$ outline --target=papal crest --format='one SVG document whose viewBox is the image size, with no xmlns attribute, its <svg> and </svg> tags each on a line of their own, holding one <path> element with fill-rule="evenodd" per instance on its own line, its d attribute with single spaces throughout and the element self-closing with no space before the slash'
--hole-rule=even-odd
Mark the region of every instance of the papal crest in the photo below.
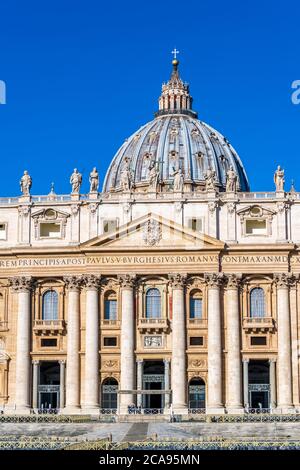
<svg viewBox="0 0 300 470">
<path fill-rule="evenodd" d="M 144 224 L 143 231 L 143 239 L 146 245 L 153 246 L 157 245 L 161 239 L 162 235 L 161 226 L 159 222 L 155 220 L 151 219 Z"/>
</svg>

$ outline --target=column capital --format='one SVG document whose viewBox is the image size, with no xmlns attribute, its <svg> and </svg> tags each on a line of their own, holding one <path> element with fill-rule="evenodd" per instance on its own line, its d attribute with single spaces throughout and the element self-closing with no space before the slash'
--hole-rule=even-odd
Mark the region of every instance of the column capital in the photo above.
<svg viewBox="0 0 300 470">
<path fill-rule="evenodd" d="M 64 359 L 65 360 L 60 360 L 58 361 L 60 365 L 65 365 L 66 364 L 66 360 Z"/>
<path fill-rule="evenodd" d="M 170 273 L 168 276 L 170 286 L 174 289 L 183 289 L 186 284 L 187 280 L 187 274 Z"/>
<path fill-rule="evenodd" d="M 204 279 L 207 286 L 211 288 L 218 288 L 223 284 L 224 280 L 224 274 L 222 273 L 204 273 Z"/>
<path fill-rule="evenodd" d="M 276 284 L 277 288 L 288 288 L 291 284 L 293 281 L 293 275 L 290 273 L 274 273 L 274 283 Z"/>
<path fill-rule="evenodd" d="M 88 274 L 90 275 L 85 275 L 83 278 L 83 284 L 87 291 L 88 290 L 98 290 L 99 286 L 100 288 L 101 280 L 101 276 L 97 276 L 93 274 Z"/>
<path fill-rule="evenodd" d="M 38 360 L 33 360 L 32 363 L 34 366 L 37 365 L 39 365 L 40 361 Z"/>
<path fill-rule="evenodd" d="M 78 291 L 82 285 L 83 281 L 83 277 L 82 276 L 68 275 L 66 276 L 64 276 L 63 279 L 68 290 L 71 291 Z"/>
<path fill-rule="evenodd" d="M 238 273 L 239 274 L 230 274 L 224 275 L 224 280 L 227 289 L 238 289 L 241 284 L 242 280 L 242 274 Z"/>
<path fill-rule="evenodd" d="M 34 279 L 30 276 L 17 276 L 19 277 L 14 277 L 9 280 L 9 283 L 13 290 L 13 291 L 17 293 L 22 292 L 29 292 L 34 288 L 35 284 L 35 283 Z"/>
<path fill-rule="evenodd" d="M 269 358 L 268 362 L 271 363 L 276 363 L 277 361 L 277 359 L 275 358 Z"/>
<path fill-rule="evenodd" d="M 243 358 L 242 361 L 244 363 L 249 363 L 249 358 Z"/>
<path fill-rule="evenodd" d="M 134 287 L 136 280 L 136 274 L 128 273 L 130 274 L 118 275 L 118 281 L 120 285 L 121 288 L 128 288 L 132 289 Z"/>
</svg>

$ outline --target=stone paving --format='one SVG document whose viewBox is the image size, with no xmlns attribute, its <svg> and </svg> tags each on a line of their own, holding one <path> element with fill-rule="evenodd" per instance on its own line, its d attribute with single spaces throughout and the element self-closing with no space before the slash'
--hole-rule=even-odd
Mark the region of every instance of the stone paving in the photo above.
<svg viewBox="0 0 300 470">
<path fill-rule="evenodd" d="M 151 423 L 103 423 L 94 422 L 90 423 L 22 423 L 18 424 L 12 423 L 3 423 L 0 427 L 0 436 L 37 436 L 44 437 L 51 436 L 70 437 L 79 440 L 93 440 L 108 437 L 111 433 L 113 442 L 143 440 L 156 434 L 158 439 L 170 438 L 179 439 L 192 439 L 212 437 L 222 437 L 230 439 L 250 438 L 275 440 L 280 439 L 288 440 L 291 439 L 300 441 L 300 423 L 291 422 L 285 423 L 164 423 L 155 422 Z"/>
</svg>

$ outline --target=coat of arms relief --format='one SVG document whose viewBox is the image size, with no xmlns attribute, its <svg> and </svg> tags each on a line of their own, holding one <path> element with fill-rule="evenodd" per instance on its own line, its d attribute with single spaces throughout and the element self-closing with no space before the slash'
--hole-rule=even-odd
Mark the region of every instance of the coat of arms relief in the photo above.
<svg viewBox="0 0 300 470">
<path fill-rule="evenodd" d="M 157 245 L 160 241 L 162 237 L 162 234 L 161 225 L 158 221 L 151 219 L 144 224 L 143 229 L 143 239 L 146 245 L 153 246 Z"/>
</svg>

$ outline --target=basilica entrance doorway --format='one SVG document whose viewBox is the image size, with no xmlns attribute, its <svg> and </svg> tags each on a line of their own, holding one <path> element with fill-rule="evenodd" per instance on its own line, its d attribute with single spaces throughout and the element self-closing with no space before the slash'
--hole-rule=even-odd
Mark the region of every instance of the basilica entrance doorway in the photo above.
<svg viewBox="0 0 300 470">
<path fill-rule="evenodd" d="M 50 362 L 46 361 L 40 363 L 39 374 L 38 397 L 38 406 L 40 410 L 55 410 L 59 408 L 60 404 L 60 367 L 58 362 Z"/>
<path fill-rule="evenodd" d="M 270 384 L 269 363 L 268 361 L 258 360 L 250 360 L 249 365 L 249 402 L 250 408 L 255 409 L 270 409 Z"/>
<path fill-rule="evenodd" d="M 144 363 L 143 374 L 143 390 L 155 391 L 164 390 L 164 361 L 147 361 L 147 359 Z M 143 400 L 142 407 L 145 409 L 162 409 L 164 406 L 164 394 L 156 393 L 151 393 L 143 395 Z"/>
</svg>

